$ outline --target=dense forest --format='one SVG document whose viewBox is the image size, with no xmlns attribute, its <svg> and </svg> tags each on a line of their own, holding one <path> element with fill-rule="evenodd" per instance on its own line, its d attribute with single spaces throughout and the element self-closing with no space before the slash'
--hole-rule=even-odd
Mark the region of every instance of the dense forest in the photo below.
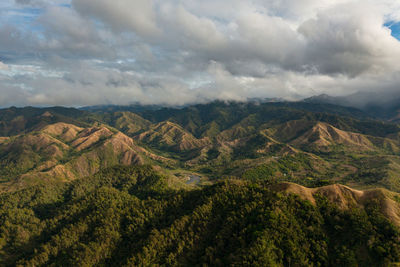
<svg viewBox="0 0 400 267">
<path fill-rule="evenodd" d="M 145 107 L 102 107 L 79 109 L 57 107 L 51 108 L 12 108 L 0 110 L 0 266 L 387 266 L 400 262 L 400 128 L 398 124 L 380 119 L 357 109 L 311 103 L 256 103 L 214 102 L 208 104 L 177 108 Z"/>
<path fill-rule="evenodd" d="M 226 180 L 197 190 L 173 190 L 167 187 L 165 177 L 148 166 L 117 166 L 100 172 L 96 175 L 69 183 L 60 183 L 34 187 L 0 195 L 0 265 L 9 266 L 121 266 L 146 266 L 150 265 L 185 266 L 207 265 L 213 266 L 242 265 L 253 266 L 386 266 L 391 262 L 400 261 L 400 231 L 384 217 L 374 201 L 364 208 L 353 207 L 347 210 L 340 209 L 322 196 L 318 198 L 317 204 L 313 205 L 293 194 L 282 194 L 271 189 L 271 181 Z"/>
</svg>

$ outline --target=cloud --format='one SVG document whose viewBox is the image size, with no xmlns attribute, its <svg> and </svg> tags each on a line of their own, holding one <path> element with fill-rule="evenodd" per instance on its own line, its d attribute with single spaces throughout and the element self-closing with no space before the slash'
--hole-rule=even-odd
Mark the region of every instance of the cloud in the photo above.
<svg viewBox="0 0 400 267">
<path fill-rule="evenodd" d="M 84 16 L 92 16 L 110 26 L 115 30 L 120 31 L 135 31 L 137 34 L 145 36 L 152 36 L 158 33 L 158 29 L 156 23 L 156 15 L 153 9 L 153 0 L 113 0 L 115 1 L 101 0 L 96 1 L 88 0 L 72 0 L 73 7 Z"/>
<path fill-rule="evenodd" d="M 0 61 L 0 71 L 3 70 L 8 70 L 9 68 L 7 67 L 9 66 Z"/>
<path fill-rule="evenodd" d="M 33 1 L 31 0 L 16 0 L 14 1 L 18 4 L 26 5 L 31 3 Z"/>
<path fill-rule="evenodd" d="M 382 15 L 374 11 L 374 6 L 349 4 L 344 4 L 317 14 L 317 18 L 306 21 L 299 28 L 299 32 L 303 34 L 307 43 L 305 51 L 305 63 L 316 69 L 321 73 L 334 74 L 343 74 L 354 77 L 369 70 L 376 72 L 383 71 L 390 71 L 390 67 L 395 67 L 400 56 L 400 43 L 392 37 L 389 30 L 383 26 L 384 23 Z"/>
<path fill-rule="evenodd" d="M 279 97 L 296 98 L 322 93 L 340 95 L 360 91 L 378 91 L 394 93 L 399 85 L 400 42 L 392 36 L 385 23 L 400 21 L 400 4 L 389 0 L 335 0 L 276 0 L 272 1 L 256 0 L 252 1 L 230 0 L 179 1 L 173 0 L 118 0 L 114 1 L 66 0 L 22 0 L 14 2 L 10 0 L 3 9 L 9 19 L 0 25 L 0 60 L 10 67 L 7 71 L 0 72 L 0 87 L 8 89 L 13 97 L 0 98 L 0 106 L 15 104 L 48 105 L 87 105 L 107 103 L 126 104 L 133 102 L 175 104 L 203 102 L 215 99 L 228 99 L 243 100 L 250 97 Z M 16 11 L 33 12 L 28 20 L 13 15 Z M 25 71 L 26 66 L 32 66 L 31 71 Z"/>
<path fill-rule="evenodd" d="M 69 3 L 69 0 L 14 0 L 16 4 L 21 6 L 38 7 L 44 8 L 50 5 L 61 5 Z M 6 1 L 11 1 L 9 0 L 3 0 Z"/>
<path fill-rule="evenodd" d="M 78 13 L 71 9 L 66 7 L 49 7 L 44 14 L 39 17 L 37 21 L 45 30 L 43 33 L 46 41 L 38 40 L 38 45 L 41 50 L 66 57 L 76 57 L 80 58 L 95 57 L 104 58 L 102 57 L 112 56 L 113 51 L 112 47 L 108 46 L 105 39 L 101 38 L 102 31 L 97 30 L 93 22 L 81 17 Z"/>
</svg>

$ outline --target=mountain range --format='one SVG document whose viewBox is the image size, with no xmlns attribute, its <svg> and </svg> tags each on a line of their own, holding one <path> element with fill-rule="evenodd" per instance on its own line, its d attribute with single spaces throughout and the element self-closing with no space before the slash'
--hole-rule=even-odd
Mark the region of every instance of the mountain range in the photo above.
<svg viewBox="0 0 400 267">
<path fill-rule="evenodd" d="M 41 108 L 9 108 L 0 110 L 0 201 L 2 207 L 0 215 L 0 252 L 4 259 L 2 265 L 61 265 L 64 261 L 74 265 L 77 257 L 102 265 L 111 265 L 116 261 L 123 265 L 189 265 L 207 262 L 212 265 L 262 263 L 286 265 L 292 260 L 299 266 L 314 264 L 335 266 L 355 262 L 375 262 L 379 265 L 400 260 L 399 228 L 400 224 L 400 127 L 396 120 L 375 116 L 367 110 L 335 105 L 330 98 L 317 97 L 299 102 L 215 102 L 176 108 L 164 107 L 122 108 L 99 107 L 81 109 L 57 107 Z M 283 236 L 261 238 L 274 227 L 278 227 L 276 216 L 284 216 L 283 225 L 292 221 L 292 226 L 317 228 L 321 236 L 313 236 L 304 229 L 300 240 L 294 227 L 288 235 L 294 247 L 284 245 Z M 360 234 L 361 243 L 350 245 L 348 238 L 356 225 L 364 230 Z M 302 254 L 288 256 L 287 252 L 298 248 L 305 240 L 315 243 Z M 225 250 L 212 240 L 212 235 L 221 235 L 219 241 L 235 244 Z M 96 219 L 97 204 L 99 213 L 110 212 L 106 221 Z M 211 219 L 216 209 L 226 217 L 221 221 Z M 333 233 L 335 227 L 341 227 L 343 235 L 338 240 Z M 240 225 L 241 216 L 254 216 L 244 225 Z M 140 242 L 136 245 L 129 245 L 129 251 L 117 252 L 130 242 Z M 130 212 L 138 212 L 143 220 L 139 223 L 136 217 L 129 217 Z M 296 213 L 293 205 L 300 205 L 305 214 Z M 302 216 L 320 218 L 316 222 L 305 221 Z M 222 221 L 230 219 L 236 228 L 232 229 Z M 163 235 L 168 248 L 156 242 Z M 173 243 L 172 235 L 177 235 L 182 243 Z M 238 214 L 229 213 L 236 206 L 232 201 L 236 201 Z M 110 224 L 120 224 L 120 228 L 108 228 Z M 244 231 L 250 236 L 245 240 L 241 240 Z M 197 247 L 192 243 L 200 240 L 202 245 Z M 275 206 L 280 208 L 269 211 L 268 217 L 265 212 Z M 251 224 L 258 225 L 256 229 L 249 229 Z M 103 236 L 104 244 L 95 235 Z M 191 238 L 185 232 L 194 231 Z M 111 199 L 106 206 L 100 204 Z M 219 223 L 223 228 L 215 228 Z"/>
<path fill-rule="evenodd" d="M 150 164 L 157 166 L 174 176 L 179 171 L 200 174 L 206 181 L 226 177 L 241 177 L 247 172 L 265 168 L 273 169 L 274 177 L 307 185 L 318 184 L 320 180 L 329 180 L 355 186 L 379 185 L 392 190 L 400 190 L 396 180 L 399 169 L 400 131 L 398 124 L 386 121 L 373 119 L 362 111 L 350 108 L 303 102 L 233 103 L 215 102 L 182 108 L 169 108 L 153 109 L 135 113 L 128 111 L 98 111 L 94 112 L 62 108 L 13 108 L 0 110 L 0 132 L 4 135 L 0 140 L 0 156 L 2 188 L 19 188 L 26 184 L 32 184 L 50 179 L 71 180 L 91 175 L 103 168 L 115 165 Z"/>
<path fill-rule="evenodd" d="M 399 122 L 400 118 L 400 98 L 396 97 L 397 93 L 391 94 L 385 94 L 378 92 L 358 92 L 347 96 L 343 96 L 335 97 L 324 94 L 319 95 L 310 97 L 303 100 L 305 102 L 309 103 L 330 104 L 343 106 L 348 107 L 354 107 L 362 110 L 368 114 L 372 117 L 389 121 L 394 122 Z"/>
</svg>

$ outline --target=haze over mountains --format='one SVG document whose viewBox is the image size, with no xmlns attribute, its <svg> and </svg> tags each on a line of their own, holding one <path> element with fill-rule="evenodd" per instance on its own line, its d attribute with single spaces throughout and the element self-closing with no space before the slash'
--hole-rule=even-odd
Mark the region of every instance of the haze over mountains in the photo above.
<svg viewBox="0 0 400 267">
<path fill-rule="evenodd" d="M 351 95 L 338 97 L 333 97 L 325 94 L 319 95 L 304 99 L 305 102 L 316 103 L 324 103 L 358 108 L 367 112 L 372 116 L 373 116 L 387 120 L 398 120 L 399 113 L 400 109 L 400 97 L 398 92 L 386 93 L 388 92 L 360 92 Z"/>
</svg>

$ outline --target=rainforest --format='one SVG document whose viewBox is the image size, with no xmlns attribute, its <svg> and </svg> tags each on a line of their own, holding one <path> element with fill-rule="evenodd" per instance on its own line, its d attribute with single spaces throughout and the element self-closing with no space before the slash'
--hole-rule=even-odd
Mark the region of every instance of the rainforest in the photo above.
<svg viewBox="0 0 400 267">
<path fill-rule="evenodd" d="M 323 103 L 296 102 L 216 102 L 177 108 L 125 106 L 105 106 L 80 109 L 59 107 L 45 108 L 9 108 L 0 110 L 0 266 L 139 266 L 158 265 L 167 266 L 226 265 L 265 266 L 386 266 L 400 261 L 400 129 L 396 117 L 388 119 L 366 111 Z"/>
</svg>

